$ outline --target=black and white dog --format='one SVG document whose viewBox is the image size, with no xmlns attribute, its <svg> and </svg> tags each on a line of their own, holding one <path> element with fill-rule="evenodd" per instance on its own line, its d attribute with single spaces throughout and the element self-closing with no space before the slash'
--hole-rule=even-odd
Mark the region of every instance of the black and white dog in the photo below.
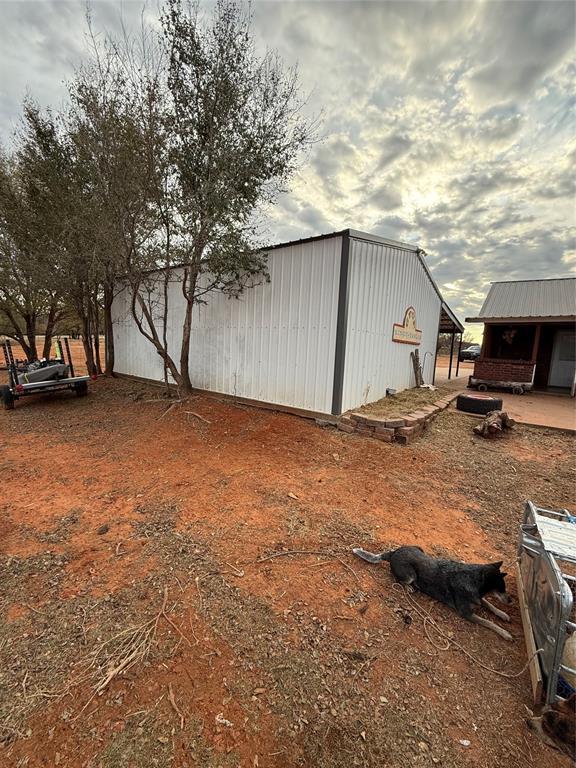
<svg viewBox="0 0 576 768">
<path fill-rule="evenodd" d="M 482 605 L 502 620 L 510 621 L 509 616 L 489 603 L 484 597 L 491 593 L 504 604 L 512 602 L 506 591 L 505 579 L 506 573 L 501 572 L 502 561 L 486 564 L 467 564 L 449 560 L 433 558 L 425 553 L 419 546 L 404 546 L 397 549 L 379 554 L 373 554 L 357 547 L 352 550 L 355 555 L 371 563 L 389 562 L 394 578 L 400 583 L 413 586 L 436 600 L 445 604 L 457 611 L 462 617 L 492 630 L 505 639 L 512 640 L 512 635 L 496 624 L 475 614 L 474 608 Z"/>
</svg>

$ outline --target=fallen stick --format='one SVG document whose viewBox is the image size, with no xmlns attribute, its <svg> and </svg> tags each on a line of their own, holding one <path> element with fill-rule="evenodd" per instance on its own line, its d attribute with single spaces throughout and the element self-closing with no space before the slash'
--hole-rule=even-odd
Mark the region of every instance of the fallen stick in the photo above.
<svg viewBox="0 0 576 768">
<path fill-rule="evenodd" d="M 279 557 L 287 556 L 292 555 L 316 555 L 333 556 L 332 554 L 324 551 L 306 550 L 288 550 L 290 551 L 285 551 L 274 553 L 265 557 L 256 559 L 256 562 L 263 562 Z"/>
<path fill-rule="evenodd" d="M 180 726 L 182 731 L 184 728 L 184 723 L 185 719 L 183 714 L 180 710 L 175 700 L 174 693 L 170 682 L 168 686 L 169 698 L 170 702 L 173 708 L 180 718 Z"/>
<path fill-rule="evenodd" d="M 195 412 L 189 411 L 185 411 L 186 414 L 191 415 L 204 422 L 208 424 L 212 423 L 207 419 L 199 414 Z"/>
<path fill-rule="evenodd" d="M 191 642 L 183 633 L 171 620 L 166 613 L 163 612 L 162 615 L 164 619 L 168 622 L 181 637 L 183 639 L 188 643 L 188 645 L 192 646 Z"/>
<path fill-rule="evenodd" d="M 22 605 L 31 611 L 37 614 L 42 615 L 43 615 L 43 611 L 37 609 L 30 605 L 26 603 L 23 603 Z"/>
<path fill-rule="evenodd" d="M 243 577 L 245 575 L 243 570 L 238 569 L 234 566 L 227 562 L 225 564 L 230 568 L 232 569 L 233 573 L 233 575 L 235 575 L 239 577 Z"/>
<path fill-rule="evenodd" d="M 293 555 L 319 555 L 332 558 L 340 562 L 342 566 L 350 572 L 351 572 L 359 584 L 361 583 L 360 579 L 354 570 L 338 556 L 332 553 L 323 551 L 301 550 L 290 550 L 292 551 L 287 551 L 275 553 L 266 557 L 258 559 L 254 562 L 259 563 L 264 562 L 279 557 Z"/>
<path fill-rule="evenodd" d="M 201 610 L 203 607 L 203 603 L 202 594 L 200 588 L 200 583 L 199 585 L 200 577 L 196 575 L 195 580 L 195 581 L 199 597 L 200 606 Z"/>
<path fill-rule="evenodd" d="M 176 401 L 169 406 L 158 418 L 158 420 L 162 419 L 165 416 L 178 404 L 182 401 Z"/>
</svg>

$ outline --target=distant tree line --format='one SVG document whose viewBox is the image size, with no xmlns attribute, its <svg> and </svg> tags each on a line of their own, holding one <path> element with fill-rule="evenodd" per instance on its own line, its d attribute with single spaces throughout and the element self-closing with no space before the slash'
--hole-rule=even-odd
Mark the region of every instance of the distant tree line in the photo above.
<svg viewBox="0 0 576 768">
<path fill-rule="evenodd" d="M 100 40 L 93 32 L 89 14 L 86 58 L 68 84 L 69 103 L 63 110 L 41 110 L 31 98 L 24 102 L 21 126 L 11 146 L 0 151 L 0 329 L 18 342 L 29 359 L 48 355 L 53 335 L 65 325 L 79 327 L 90 373 L 114 373 L 112 306 L 117 291 L 127 291 L 131 317 L 162 359 L 165 373 L 185 392 L 191 390 L 189 355 L 193 307 L 217 290 L 236 297 L 247 287 L 267 278 L 265 253 L 258 250 L 258 211 L 275 199 L 296 168 L 302 151 L 313 139 L 315 126 L 303 116 L 296 71 L 285 70 L 273 52 L 259 56 L 251 33 L 251 17 L 235 0 L 219 0 L 210 21 L 203 18 L 198 7 L 178 0 L 167 0 L 161 12 L 159 30 L 142 28 L 138 35 Z M 168 313 L 182 332 L 178 350 L 168 346 Z M 180 287 L 178 306 L 168 307 L 169 283 L 177 281 Z M 43 348 L 38 350 L 37 337 L 44 334 Z M 98 340 L 105 336 L 104 354 Z"/>
</svg>

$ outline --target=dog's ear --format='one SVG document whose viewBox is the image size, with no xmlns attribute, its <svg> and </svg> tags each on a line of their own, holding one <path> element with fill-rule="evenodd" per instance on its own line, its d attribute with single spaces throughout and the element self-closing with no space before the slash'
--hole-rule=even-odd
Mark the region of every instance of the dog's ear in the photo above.
<svg viewBox="0 0 576 768">
<path fill-rule="evenodd" d="M 503 565 L 503 561 L 500 561 L 492 563 L 491 562 L 491 566 L 496 570 L 500 570 L 501 566 Z"/>
</svg>

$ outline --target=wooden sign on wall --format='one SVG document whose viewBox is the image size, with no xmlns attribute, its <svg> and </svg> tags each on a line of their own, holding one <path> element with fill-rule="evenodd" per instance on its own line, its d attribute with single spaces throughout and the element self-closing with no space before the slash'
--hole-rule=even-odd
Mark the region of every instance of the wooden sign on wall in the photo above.
<svg viewBox="0 0 576 768">
<path fill-rule="evenodd" d="M 408 307 L 405 313 L 403 324 L 394 324 L 393 329 L 392 340 L 395 342 L 415 345 L 419 345 L 421 343 L 422 331 L 416 328 L 416 313 L 414 307 Z"/>
</svg>

